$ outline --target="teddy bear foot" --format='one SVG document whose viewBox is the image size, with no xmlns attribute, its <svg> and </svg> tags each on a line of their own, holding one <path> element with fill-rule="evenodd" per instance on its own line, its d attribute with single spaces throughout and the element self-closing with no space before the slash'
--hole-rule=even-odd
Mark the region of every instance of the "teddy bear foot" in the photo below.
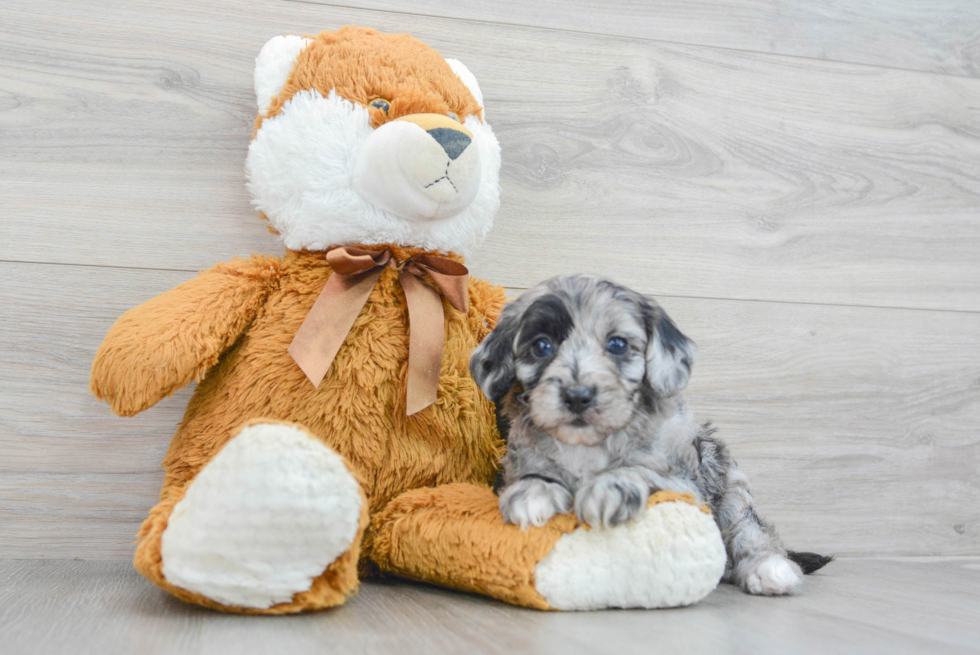
<svg viewBox="0 0 980 655">
<path fill-rule="evenodd" d="M 308 591 L 337 559 L 354 549 L 363 531 L 365 502 L 359 484 L 341 456 L 296 425 L 271 422 L 251 422 L 232 438 L 192 481 L 182 499 L 174 507 L 160 540 L 161 574 L 169 586 L 198 595 L 227 609 L 241 608 L 263 610 L 285 602 L 298 605 L 292 611 L 312 608 L 309 603 L 295 603 L 294 596 Z M 338 603 L 356 586 L 356 573 L 348 573 L 350 589 L 335 590 L 333 605 Z"/>
<path fill-rule="evenodd" d="M 721 536 L 712 517 L 693 504 L 681 501 L 661 502 L 655 496 L 645 511 L 636 519 L 609 529 L 579 527 L 561 537 L 550 551 L 535 567 L 535 587 L 551 608 L 565 610 L 589 610 L 609 608 L 657 608 L 689 605 L 698 602 L 716 587 L 724 572 L 727 558 Z M 665 499 L 677 494 L 661 493 Z"/>
<path fill-rule="evenodd" d="M 412 490 L 397 497 L 373 519 L 374 536 L 370 555 L 383 571 L 492 596 L 509 603 L 541 609 L 564 610 L 672 607 L 697 603 L 715 588 L 725 570 L 727 557 L 721 535 L 713 518 L 688 496 L 663 490 L 652 495 L 645 512 L 633 520 L 610 529 L 591 528 L 578 522 L 573 513 L 556 515 L 542 527 L 522 528 L 503 522 L 497 499 L 489 488 L 465 484 L 452 484 L 434 488 Z"/>
</svg>

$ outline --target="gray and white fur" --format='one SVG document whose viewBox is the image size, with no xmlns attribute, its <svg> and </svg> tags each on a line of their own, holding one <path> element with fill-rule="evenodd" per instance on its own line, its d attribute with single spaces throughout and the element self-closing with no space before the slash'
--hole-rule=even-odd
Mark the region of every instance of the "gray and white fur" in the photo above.
<svg viewBox="0 0 980 655">
<path fill-rule="evenodd" d="M 773 526 L 756 513 L 747 480 L 709 424 L 698 424 L 680 393 L 688 382 L 696 351 L 695 344 L 682 334 L 656 301 L 598 276 L 576 275 L 553 278 L 528 291 L 504 308 L 495 329 L 474 352 L 469 366 L 477 383 L 509 423 L 507 451 L 502 463 L 504 482 L 499 499 L 504 520 L 524 527 L 544 525 L 553 515 L 573 511 L 590 526 L 611 528 L 642 513 L 652 491 L 669 490 L 690 493 L 710 505 L 729 554 L 728 579 L 749 593 L 775 595 L 794 593 L 802 584 L 802 576 L 826 564 L 831 558 L 785 550 Z"/>
</svg>

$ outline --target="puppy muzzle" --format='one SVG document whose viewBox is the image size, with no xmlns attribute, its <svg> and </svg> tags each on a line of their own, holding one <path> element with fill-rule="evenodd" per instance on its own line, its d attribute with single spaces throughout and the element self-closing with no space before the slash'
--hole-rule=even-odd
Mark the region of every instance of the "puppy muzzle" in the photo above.
<svg viewBox="0 0 980 655">
<path fill-rule="evenodd" d="M 602 385 L 575 382 L 564 384 L 546 384 L 535 387 L 527 396 L 531 418 L 535 425 L 545 430 L 555 438 L 569 445 L 596 445 L 626 425 L 632 416 L 634 409 L 633 396 L 620 389 L 611 389 Z"/>
<path fill-rule="evenodd" d="M 478 148 L 473 142 L 474 136 L 464 125 L 446 116 L 435 114 L 413 114 L 390 121 L 377 128 L 366 140 L 354 163 L 353 182 L 358 193 L 376 207 L 399 217 L 415 221 L 435 220 L 454 216 L 471 204 L 479 188 L 481 169 Z"/>
</svg>

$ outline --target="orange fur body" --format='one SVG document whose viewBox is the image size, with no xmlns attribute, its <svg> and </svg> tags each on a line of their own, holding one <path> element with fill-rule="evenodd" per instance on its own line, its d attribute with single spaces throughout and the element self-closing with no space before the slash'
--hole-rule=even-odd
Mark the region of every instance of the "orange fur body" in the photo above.
<svg viewBox="0 0 980 655">
<path fill-rule="evenodd" d="M 159 501 L 141 530 L 136 566 L 153 581 L 174 591 L 160 573 L 160 538 L 174 505 L 182 498 L 189 483 L 249 418 L 296 423 L 343 456 L 361 484 L 371 515 L 383 509 L 392 498 L 407 490 L 464 481 L 487 487 L 493 479 L 502 447 L 492 408 L 468 373 L 468 354 L 491 329 L 506 298 L 503 289 L 472 277 L 469 284 L 470 312 L 464 316 L 444 301 L 446 338 L 436 404 L 415 415 L 405 416 L 405 392 L 408 352 L 408 311 L 395 270 L 385 270 L 322 383 L 315 389 L 288 354 L 287 347 L 331 273 L 323 253 L 290 253 L 284 259 L 259 257 L 222 264 L 123 315 L 108 334 L 93 363 L 91 390 L 121 415 L 131 415 L 151 405 L 205 371 L 164 460 L 166 474 Z M 400 260 L 422 251 L 389 246 Z M 219 605 L 185 591 L 180 596 L 209 606 Z M 372 557 L 369 547 L 360 555 L 362 560 Z M 369 545 L 373 535 L 369 529 L 363 537 Z"/>
<path fill-rule="evenodd" d="M 373 532 L 367 521 L 403 491 L 460 482 L 486 487 L 492 482 L 503 447 L 496 426 L 492 404 L 483 396 L 467 370 L 470 352 L 491 329 L 506 298 L 503 290 L 473 277 L 469 281 L 470 312 L 461 315 L 444 300 L 445 340 L 436 404 L 407 417 L 405 403 L 409 324 L 405 298 L 395 270 L 385 269 L 321 385 L 314 388 L 286 350 L 331 273 L 323 252 L 289 251 L 284 258 L 256 256 L 221 264 L 120 317 L 98 351 L 92 368 L 91 391 L 121 416 L 134 416 L 193 380 L 200 381 L 164 460 L 165 478 L 159 501 L 141 528 L 135 564 L 142 574 L 180 598 L 217 609 L 253 613 L 286 613 L 337 605 L 356 588 L 358 574 L 376 570 L 371 565 Z M 291 602 L 263 610 L 227 606 L 170 584 L 162 575 L 161 538 L 173 510 L 199 472 L 244 425 L 257 420 L 295 424 L 342 456 L 360 485 L 367 503 L 358 542 Z M 384 34 L 368 29 L 350 27 L 317 35 L 297 57 L 285 85 L 255 121 L 256 132 L 298 92 L 311 89 L 326 97 L 331 92 L 366 107 L 376 97 L 391 101 L 387 112 L 369 108 L 373 128 L 408 114 L 453 112 L 461 119 L 483 113 L 472 93 L 437 52 L 406 34 Z M 388 245 L 365 248 L 390 248 L 399 261 L 425 250 Z"/>
</svg>

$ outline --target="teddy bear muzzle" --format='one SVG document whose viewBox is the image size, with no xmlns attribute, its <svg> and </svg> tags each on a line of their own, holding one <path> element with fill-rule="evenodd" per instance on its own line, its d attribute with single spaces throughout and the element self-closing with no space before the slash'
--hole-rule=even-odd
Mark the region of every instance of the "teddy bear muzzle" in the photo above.
<svg viewBox="0 0 980 655">
<path fill-rule="evenodd" d="M 473 202 L 480 184 L 481 170 L 479 151 L 471 131 L 459 122 L 441 114 L 411 114 L 380 125 L 367 139 L 355 163 L 353 183 L 358 193 L 379 209 L 409 220 L 422 221 L 449 218 L 461 212 Z"/>
</svg>

